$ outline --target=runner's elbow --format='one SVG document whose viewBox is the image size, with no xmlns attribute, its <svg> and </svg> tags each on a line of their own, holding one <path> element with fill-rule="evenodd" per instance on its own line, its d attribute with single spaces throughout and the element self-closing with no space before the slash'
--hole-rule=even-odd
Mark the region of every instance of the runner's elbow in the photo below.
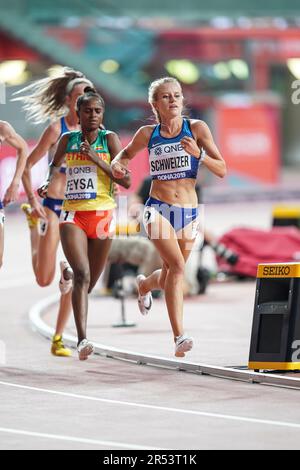
<svg viewBox="0 0 300 470">
<path fill-rule="evenodd" d="M 220 167 L 218 172 L 218 176 L 221 178 L 224 178 L 226 176 L 227 172 L 227 170 L 225 162 L 223 162 L 223 163 Z"/>
</svg>

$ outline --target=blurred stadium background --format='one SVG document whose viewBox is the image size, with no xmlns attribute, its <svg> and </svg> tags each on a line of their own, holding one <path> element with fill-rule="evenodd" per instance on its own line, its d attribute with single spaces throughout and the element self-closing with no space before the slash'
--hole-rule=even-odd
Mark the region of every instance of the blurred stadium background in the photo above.
<svg viewBox="0 0 300 470">
<path fill-rule="evenodd" d="M 121 134 L 124 144 L 139 126 L 151 122 L 151 111 L 147 103 L 147 87 L 153 79 L 167 75 L 175 76 L 182 84 L 190 116 L 204 119 L 210 126 L 217 142 L 228 164 L 229 172 L 225 180 L 220 181 L 205 175 L 205 185 L 218 191 L 237 194 L 248 188 L 254 191 L 280 187 L 288 174 L 287 187 L 299 186 L 296 169 L 300 164 L 300 105 L 293 104 L 292 95 L 296 93 L 300 74 L 300 9 L 299 0 L 263 2 L 256 0 L 212 0 L 208 2 L 189 0 L 180 3 L 170 0 L 146 2 L 142 0 L 128 0 L 121 2 L 114 0 L 61 0 L 55 4 L 49 0 L 0 0 L 0 76 L 1 92 L 0 119 L 9 121 L 32 147 L 43 129 L 27 122 L 18 102 L 10 102 L 12 94 L 32 81 L 45 76 L 48 67 L 66 65 L 82 71 L 93 81 L 106 101 L 105 126 Z M 2 192 L 13 169 L 10 149 L 3 147 L 0 154 L 0 192 Z M 146 153 L 134 162 L 134 183 L 131 190 L 135 190 L 148 171 Z M 35 175 L 37 185 L 44 171 L 41 165 Z"/>
</svg>

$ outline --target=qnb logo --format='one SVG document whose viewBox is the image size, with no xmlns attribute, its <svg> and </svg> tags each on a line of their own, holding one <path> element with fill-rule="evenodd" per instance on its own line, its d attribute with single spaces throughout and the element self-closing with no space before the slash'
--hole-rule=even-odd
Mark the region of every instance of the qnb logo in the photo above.
<svg viewBox="0 0 300 470">
<path fill-rule="evenodd" d="M 6 364 L 6 346 L 4 342 L 0 340 L 0 366 Z"/>
<path fill-rule="evenodd" d="M 292 103 L 296 105 L 300 104 L 300 80 L 296 80 L 292 83 L 291 87 L 295 90 L 292 94 L 291 99 Z"/>
<path fill-rule="evenodd" d="M 156 156 L 160 156 L 162 153 L 162 148 L 160 147 L 156 147 L 154 152 Z"/>
<path fill-rule="evenodd" d="M 183 149 L 182 145 L 177 143 L 177 144 L 168 145 L 164 146 L 164 152 L 167 154 L 174 152 L 179 152 L 183 150 Z"/>
</svg>

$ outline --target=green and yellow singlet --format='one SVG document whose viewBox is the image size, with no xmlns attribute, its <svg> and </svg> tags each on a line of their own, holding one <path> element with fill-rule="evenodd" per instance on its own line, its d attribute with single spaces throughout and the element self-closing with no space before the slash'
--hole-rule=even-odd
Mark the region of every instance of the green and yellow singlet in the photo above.
<svg viewBox="0 0 300 470">
<path fill-rule="evenodd" d="M 107 210 L 115 208 L 116 204 L 113 195 L 113 182 L 89 157 L 80 153 L 80 146 L 82 142 L 82 131 L 69 132 L 69 138 L 65 157 L 67 182 L 66 185 L 65 198 L 63 204 L 63 209 L 69 211 L 84 211 Z M 110 165 L 111 159 L 107 142 L 107 134 L 111 131 L 103 130 L 99 130 L 97 138 L 91 146 L 98 155 L 100 159 Z"/>
</svg>

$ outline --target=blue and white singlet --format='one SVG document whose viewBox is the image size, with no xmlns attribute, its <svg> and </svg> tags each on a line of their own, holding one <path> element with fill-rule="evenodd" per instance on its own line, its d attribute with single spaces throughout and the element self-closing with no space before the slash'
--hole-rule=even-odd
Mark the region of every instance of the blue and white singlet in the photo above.
<svg viewBox="0 0 300 470">
<path fill-rule="evenodd" d="M 160 124 L 155 127 L 149 141 L 148 148 L 149 154 L 150 174 L 153 180 L 168 181 L 189 178 L 196 179 L 199 166 L 199 158 L 188 154 L 183 148 L 181 144 L 181 139 L 186 136 L 194 138 L 190 126 L 189 120 L 183 119 L 182 131 L 176 137 L 168 138 L 161 136 L 161 126 Z"/>
</svg>

